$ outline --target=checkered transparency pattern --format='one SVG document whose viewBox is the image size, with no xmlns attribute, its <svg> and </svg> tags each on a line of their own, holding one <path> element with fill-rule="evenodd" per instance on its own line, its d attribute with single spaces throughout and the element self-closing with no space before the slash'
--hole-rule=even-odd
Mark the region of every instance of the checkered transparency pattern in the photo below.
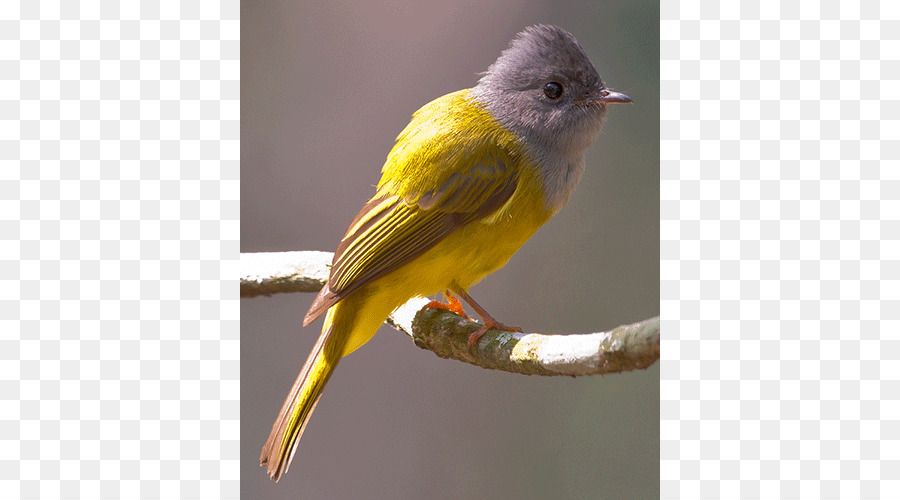
<svg viewBox="0 0 900 500">
<path fill-rule="evenodd" d="M 663 333 L 661 452 L 663 497 L 691 499 L 748 498 L 897 498 L 900 493 L 900 210 L 900 103 L 900 4 L 889 2 L 768 2 L 663 2 L 661 26 L 662 254 L 662 305 Z"/>
<path fill-rule="evenodd" d="M 0 498 L 232 498 L 237 496 L 239 393 L 237 292 L 232 279 L 238 256 L 239 2 L 23 2 L 4 2 L 0 15 L 0 291 Z"/>
</svg>

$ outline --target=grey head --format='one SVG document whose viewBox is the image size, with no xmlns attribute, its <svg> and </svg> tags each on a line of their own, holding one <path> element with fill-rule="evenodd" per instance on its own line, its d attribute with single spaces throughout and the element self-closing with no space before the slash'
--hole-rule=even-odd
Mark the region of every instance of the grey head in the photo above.
<svg viewBox="0 0 900 500">
<path fill-rule="evenodd" d="M 484 105 L 497 121 L 514 131 L 542 155 L 560 155 L 570 158 L 581 156 L 597 137 L 603 124 L 607 104 L 631 102 L 630 97 L 608 90 L 587 55 L 574 37 L 563 29 L 549 25 L 534 25 L 520 32 L 481 78 L 472 92 L 473 98 Z"/>
</svg>

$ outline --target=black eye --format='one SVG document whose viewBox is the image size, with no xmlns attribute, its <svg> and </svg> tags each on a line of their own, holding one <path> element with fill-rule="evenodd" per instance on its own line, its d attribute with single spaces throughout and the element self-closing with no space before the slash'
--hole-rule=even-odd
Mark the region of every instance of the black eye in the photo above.
<svg viewBox="0 0 900 500">
<path fill-rule="evenodd" d="M 562 85 L 556 82 L 549 82 L 544 85 L 543 90 L 544 94 L 550 99 L 553 100 L 557 99 L 563 94 L 563 89 Z"/>
</svg>

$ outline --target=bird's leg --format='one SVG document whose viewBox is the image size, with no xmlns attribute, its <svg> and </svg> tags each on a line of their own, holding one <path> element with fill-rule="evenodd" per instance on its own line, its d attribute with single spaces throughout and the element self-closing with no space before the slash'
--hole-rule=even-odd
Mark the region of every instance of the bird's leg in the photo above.
<svg viewBox="0 0 900 500">
<path fill-rule="evenodd" d="M 474 309 L 483 320 L 484 325 L 471 334 L 468 339 L 469 352 L 473 351 L 475 346 L 482 336 L 489 330 L 494 329 L 506 331 L 510 331 L 523 332 L 522 328 L 518 327 L 505 325 L 496 320 L 468 294 L 465 290 L 458 286 L 454 285 L 451 288 L 454 293 L 461 298 Z"/>
<path fill-rule="evenodd" d="M 451 311 L 467 320 L 471 320 L 466 313 L 458 299 L 452 296 L 449 290 L 443 292 L 449 302 L 446 304 L 437 300 L 433 300 L 426 305 L 425 307 L 429 309 L 439 309 Z"/>
</svg>

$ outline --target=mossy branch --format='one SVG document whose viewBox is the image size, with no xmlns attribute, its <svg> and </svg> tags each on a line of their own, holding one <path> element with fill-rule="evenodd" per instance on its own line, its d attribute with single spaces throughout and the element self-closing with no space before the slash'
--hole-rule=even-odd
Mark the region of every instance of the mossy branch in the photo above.
<svg viewBox="0 0 900 500">
<path fill-rule="evenodd" d="M 486 368 L 524 374 L 580 376 L 613 373 L 646 368 L 658 361 L 660 350 L 659 317 L 628 325 L 623 325 L 606 332 L 570 335 L 555 335 L 489 330 L 470 353 L 467 344 L 468 336 L 480 326 L 449 311 L 424 308 L 430 300 L 416 297 L 399 308 L 387 319 L 387 323 L 411 337 L 417 346 L 431 351 L 441 357 L 458 360 Z M 241 277 L 240 296 L 245 297 L 291 292 L 318 292 L 327 280 L 332 254 L 328 252 L 299 251 L 295 252 L 242 253 L 240 264 Z"/>
</svg>

